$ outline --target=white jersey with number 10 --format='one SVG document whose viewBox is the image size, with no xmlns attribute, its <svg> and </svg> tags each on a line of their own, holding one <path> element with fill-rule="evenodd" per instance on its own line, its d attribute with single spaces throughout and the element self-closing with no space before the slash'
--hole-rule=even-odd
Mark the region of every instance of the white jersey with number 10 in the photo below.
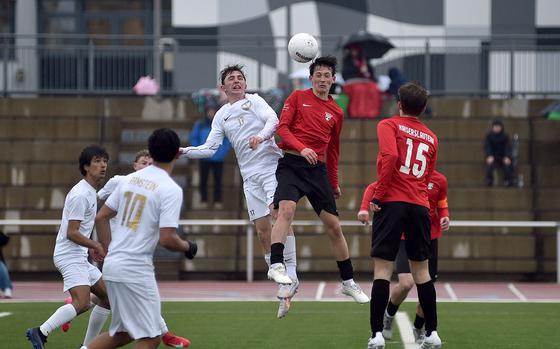
<svg viewBox="0 0 560 349">
<path fill-rule="evenodd" d="M 152 165 L 120 179 L 120 186 L 110 195 L 105 204 L 111 209 L 117 212 L 115 229 L 111 231 L 111 241 L 105 261 L 103 271 L 104 279 L 112 281 L 125 282 L 139 282 L 154 277 L 153 256 L 154 251 L 159 241 L 159 228 L 177 228 L 179 220 L 183 194 L 181 189 L 171 178 L 167 172 L 157 166 Z"/>
</svg>

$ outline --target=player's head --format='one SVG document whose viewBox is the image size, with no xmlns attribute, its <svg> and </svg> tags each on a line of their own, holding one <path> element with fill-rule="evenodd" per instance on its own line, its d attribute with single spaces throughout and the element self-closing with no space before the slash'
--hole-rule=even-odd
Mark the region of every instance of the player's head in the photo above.
<svg viewBox="0 0 560 349">
<path fill-rule="evenodd" d="M 177 156 L 179 151 L 180 144 L 180 140 L 177 134 L 172 130 L 168 128 L 161 128 L 154 131 L 149 138 L 148 143 L 148 149 L 150 154 L 154 161 L 164 163 L 169 163 L 173 161 Z"/>
<path fill-rule="evenodd" d="M 335 82 L 336 67 L 337 61 L 334 56 L 323 56 L 315 59 L 309 68 L 310 75 L 310 79 L 312 83 L 312 87 L 315 93 L 322 94 L 328 94 L 331 86 Z"/>
<path fill-rule="evenodd" d="M 149 151 L 147 149 L 143 149 L 136 153 L 135 158 L 133 165 L 133 169 L 136 171 L 140 170 L 152 164 L 153 160 L 150 155 Z"/>
<path fill-rule="evenodd" d="M 403 115 L 416 116 L 420 116 L 425 110 L 427 105 L 428 97 L 428 91 L 422 86 L 417 82 L 408 82 L 401 86 L 398 91 L 398 102 L 399 108 L 402 112 Z"/>
<path fill-rule="evenodd" d="M 243 98 L 247 87 L 245 75 L 243 71 L 243 66 L 239 64 L 231 65 L 225 67 L 220 73 L 221 88 L 224 92 L 228 98 L 228 100 L 234 99 L 238 99 Z"/>
<path fill-rule="evenodd" d="M 93 176 L 96 179 L 100 179 L 104 177 L 106 172 L 109 156 L 106 150 L 102 147 L 98 145 L 90 145 L 83 149 L 80 155 L 79 160 L 79 168 L 80 172 L 84 177 L 89 174 Z"/>
</svg>

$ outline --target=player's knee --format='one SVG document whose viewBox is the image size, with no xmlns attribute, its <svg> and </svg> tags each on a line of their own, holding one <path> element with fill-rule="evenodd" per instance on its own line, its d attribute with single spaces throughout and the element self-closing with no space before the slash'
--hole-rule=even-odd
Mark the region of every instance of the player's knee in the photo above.
<svg viewBox="0 0 560 349">
<path fill-rule="evenodd" d="M 399 282 L 404 290 L 406 290 L 406 292 L 409 292 L 415 285 L 414 281 L 412 277 L 402 280 L 399 280 Z"/>
<path fill-rule="evenodd" d="M 89 310 L 90 306 L 90 302 L 89 299 L 80 299 L 72 302 L 72 306 L 73 305 L 75 309 L 77 314 L 81 314 Z"/>
<path fill-rule="evenodd" d="M 295 206 L 289 205 L 285 206 L 280 206 L 279 210 L 278 211 L 278 220 L 291 221 L 292 221 L 295 214 Z"/>
</svg>

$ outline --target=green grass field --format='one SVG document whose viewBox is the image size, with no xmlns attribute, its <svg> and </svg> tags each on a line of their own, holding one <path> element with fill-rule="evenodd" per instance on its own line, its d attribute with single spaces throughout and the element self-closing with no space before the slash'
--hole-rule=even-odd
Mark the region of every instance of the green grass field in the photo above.
<svg viewBox="0 0 560 349">
<path fill-rule="evenodd" d="M 163 306 L 163 315 L 172 331 L 185 336 L 192 341 L 191 348 L 198 349 L 236 348 L 243 349 L 302 348 L 308 349 L 343 348 L 354 348 L 365 349 L 369 332 L 369 307 L 347 302 L 295 302 L 287 318 L 276 320 L 277 302 L 165 302 Z M 440 303 L 438 307 L 439 313 L 439 332 L 444 342 L 444 348 L 457 349 L 488 348 L 497 349 L 534 348 L 545 349 L 560 348 L 560 304 L 522 303 Z M 32 348 L 24 336 L 26 328 L 36 326 L 46 319 L 61 304 L 55 303 L 0 303 L 0 312 L 11 312 L 10 316 L 0 317 L 0 348 L 19 349 Z M 68 333 L 56 332 L 51 335 L 47 344 L 48 349 L 77 349 L 83 338 L 89 315 L 85 313 L 76 319 Z M 386 348 L 404 349 L 397 330 Z M 413 319 L 414 303 L 405 303 L 401 308 Z"/>
</svg>

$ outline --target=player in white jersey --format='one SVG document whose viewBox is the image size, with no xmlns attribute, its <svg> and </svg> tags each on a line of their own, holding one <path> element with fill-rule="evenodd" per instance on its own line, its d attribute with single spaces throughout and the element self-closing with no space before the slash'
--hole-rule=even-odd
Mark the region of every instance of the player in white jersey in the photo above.
<svg viewBox="0 0 560 349">
<path fill-rule="evenodd" d="M 250 220 L 254 222 L 261 245 L 268 265 L 270 265 L 270 248 L 272 225 L 271 208 L 277 184 L 275 171 L 279 159 L 283 154 L 276 144 L 273 136 L 278 124 L 278 118 L 273 109 L 257 94 L 250 94 L 246 93 L 247 86 L 243 67 L 239 65 L 232 65 L 224 68 L 220 73 L 221 89 L 225 92 L 228 102 L 218 110 L 214 117 L 210 132 L 205 143 L 201 146 L 181 148 L 181 153 L 188 158 L 204 158 L 211 157 L 221 145 L 224 137 L 228 138 L 234 148 L 240 171 L 244 181 L 243 186 Z M 295 238 L 290 228 L 286 243 L 286 255 L 285 262 L 288 273 L 292 281 L 291 285 L 279 286 L 278 297 L 281 301 L 277 316 L 280 318 L 286 315 L 289 309 L 291 300 L 297 290 L 299 283 L 296 272 L 296 255 Z"/>
<path fill-rule="evenodd" d="M 162 334 L 161 338 L 163 343 L 169 347 L 178 348 L 185 348 L 190 345 L 190 341 L 187 339 L 176 335 L 168 329 L 167 325 L 162 316 L 160 319 L 160 325 Z M 104 201 L 110 196 L 110 194 L 116 190 L 119 184 L 126 176 L 115 175 L 108 181 L 103 188 L 98 191 L 97 196 L 99 200 Z M 143 149 L 136 153 L 134 161 L 132 165 L 134 171 L 138 171 L 152 164 L 153 160 L 150 155 L 148 149 Z M 116 217 L 114 217 L 110 222 L 111 231 L 115 231 L 118 224 Z"/>
<path fill-rule="evenodd" d="M 98 336 L 91 344 L 80 349 L 103 349 L 120 347 L 136 340 L 135 348 L 154 349 L 160 344 L 161 329 L 160 325 L 161 313 L 160 297 L 155 278 L 153 259 L 153 254 L 158 242 L 167 249 L 184 252 L 187 258 L 193 258 L 197 248 L 195 243 L 183 240 L 177 235 L 177 231 L 183 196 L 182 190 L 170 176 L 179 152 L 180 139 L 175 132 L 166 128 L 154 130 L 148 141 L 149 152 L 153 159 L 154 163 L 121 179 L 117 188 L 109 197 L 97 215 L 96 224 L 99 239 L 104 245 L 110 241 L 107 255 L 104 260 L 103 274 L 112 308 L 112 319 L 109 332 Z M 118 225 L 111 232 L 110 219 L 116 216 Z"/>
<path fill-rule="evenodd" d="M 99 298 L 98 304 L 92 309 L 84 343 L 88 343 L 99 334 L 110 312 L 106 288 L 101 276 L 101 272 L 94 266 L 88 262 L 88 248 L 93 259 L 100 262 L 105 255 L 105 251 L 100 242 L 91 239 L 97 207 L 96 188 L 105 176 L 108 158 L 107 152 L 100 146 L 92 145 L 83 149 L 79 159 L 79 169 L 84 178 L 74 186 L 66 196 L 62 215 L 62 219 L 56 241 L 53 259 L 56 267 L 62 275 L 64 283 L 64 292 L 68 291 L 72 298 L 72 303 L 63 305 L 39 327 L 27 329 L 27 336 L 35 349 L 43 349 L 49 334 L 59 327 L 73 319 L 90 308 L 90 291 Z"/>
</svg>

